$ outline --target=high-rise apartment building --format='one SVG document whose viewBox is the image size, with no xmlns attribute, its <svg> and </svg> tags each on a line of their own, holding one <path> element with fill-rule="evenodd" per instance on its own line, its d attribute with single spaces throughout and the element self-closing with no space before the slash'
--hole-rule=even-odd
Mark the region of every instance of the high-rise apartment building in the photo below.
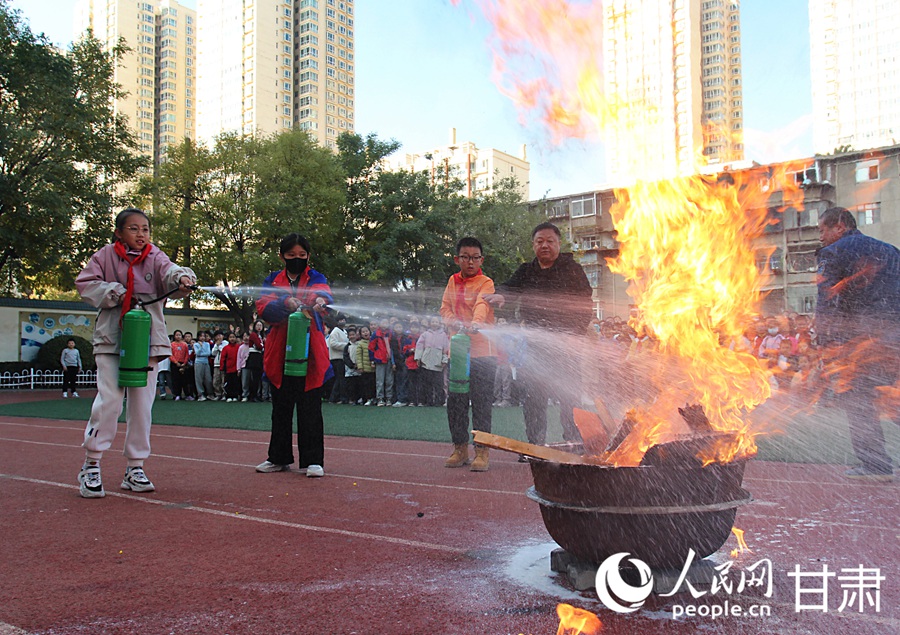
<svg viewBox="0 0 900 635">
<path fill-rule="evenodd" d="M 448 182 L 452 179 L 459 180 L 462 184 L 459 194 L 470 198 L 489 192 L 496 187 L 501 180 L 511 178 L 516 181 L 518 191 L 524 200 L 528 200 L 530 189 L 530 165 L 527 159 L 526 146 L 522 145 L 520 156 L 515 156 L 493 148 L 480 148 L 470 141 L 457 143 L 456 128 L 450 128 L 449 144 L 418 153 L 398 153 L 388 158 L 384 163 L 387 169 L 396 171 L 403 170 L 429 173 L 432 182 Z"/>
<path fill-rule="evenodd" d="M 340 133 L 353 130 L 354 110 L 354 20 L 352 0 L 198 0 L 200 91 L 200 112 L 199 139 L 208 140 L 223 132 L 235 131 L 243 134 L 279 132 L 297 126 L 307 131 L 323 146 L 333 148 Z"/>
<path fill-rule="evenodd" d="M 196 42 L 197 18 L 195 12 L 173 0 L 79 0 L 75 16 L 77 34 L 90 28 L 107 49 L 113 49 L 121 37 L 130 49 L 115 70 L 115 80 L 127 94 L 114 103 L 115 111 L 126 116 L 138 139 L 140 152 L 152 158 L 156 166 L 163 160 L 169 148 L 178 144 L 185 137 L 194 138 L 196 130 Z"/>
<path fill-rule="evenodd" d="M 814 151 L 824 154 L 833 153 L 837 148 L 860 150 L 892 145 L 900 141 L 900 77 L 897 73 L 897 61 L 900 57 L 900 42 L 896 35 L 900 25 L 900 5 L 882 0 L 809 0 L 809 9 Z"/>
<path fill-rule="evenodd" d="M 244 134 L 259 132 L 265 134 L 290 129 L 293 124 L 293 83 L 294 41 L 293 0 L 198 0 L 199 44 L 198 56 L 199 76 L 199 113 L 198 138 L 206 142 L 222 132 L 238 132 Z"/>
<path fill-rule="evenodd" d="M 638 179 L 651 180 L 696 173 L 706 166 L 733 162 L 743 159 L 740 8 L 738 0 L 609 0 L 604 7 L 604 91 L 619 114 L 616 123 L 606 130 L 607 176 L 618 185 Z"/>
</svg>

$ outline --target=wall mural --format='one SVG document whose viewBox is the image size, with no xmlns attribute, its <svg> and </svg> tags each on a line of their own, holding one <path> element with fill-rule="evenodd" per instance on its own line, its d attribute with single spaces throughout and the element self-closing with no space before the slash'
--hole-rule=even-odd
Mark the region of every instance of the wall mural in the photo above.
<svg viewBox="0 0 900 635">
<path fill-rule="evenodd" d="M 20 311 L 19 318 L 21 329 L 21 341 L 20 360 L 29 362 L 34 360 L 40 347 L 47 341 L 59 335 L 72 335 L 79 336 L 91 341 L 92 337 L 94 316 L 54 313 L 34 311 Z"/>
</svg>

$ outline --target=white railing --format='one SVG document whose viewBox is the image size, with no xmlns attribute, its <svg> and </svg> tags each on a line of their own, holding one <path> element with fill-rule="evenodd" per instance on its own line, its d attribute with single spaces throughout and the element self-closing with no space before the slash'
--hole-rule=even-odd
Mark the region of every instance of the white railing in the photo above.
<svg viewBox="0 0 900 635">
<path fill-rule="evenodd" d="M 22 390 L 46 388 L 61 388 L 63 383 L 63 371 L 59 370 L 45 371 L 33 369 L 25 369 L 17 372 L 6 372 L 0 373 L 0 389 L 18 389 Z M 79 387 L 96 387 L 96 371 L 80 371 L 78 375 L 77 382 Z"/>
</svg>

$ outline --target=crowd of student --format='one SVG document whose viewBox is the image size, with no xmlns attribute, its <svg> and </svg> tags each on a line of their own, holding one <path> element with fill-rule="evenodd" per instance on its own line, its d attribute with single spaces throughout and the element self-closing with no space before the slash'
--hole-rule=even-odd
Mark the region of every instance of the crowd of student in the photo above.
<svg viewBox="0 0 900 635">
<path fill-rule="evenodd" d="M 262 354 L 264 349 L 265 329 L 262 320 L 257 320 L 251 330 L 242 333 L 239 329 L 232 329 L 226 333 L 220 330 L 213 332 L 200 330 L 195 341 L 192 333 L 175 330 L 170 337 L 172 352 L 171 356 L 160 361 L 157 379 L 158 397 L 164 400 L 169 394 L 176 400 L 196 401 L 259 402 L 270 400 L 270 385 L 263 372 Z"/>
<path fill-rule="evenodd" d="M 412 315 L 403 319 L 393 316 L 360 324 L 347 324 L 343 316 L 326 324 L 326 340 L 335 376 L 324 385 L 324 400 L 334 404 L 367 406 L 420 407 L 444 407 L 448 393 L 449 336 L 440 317 L 420 317 Z M 271 401 L 270 384 L 261 364 L 266 342 L 266 329 L 262 320 L 257 320 L 250 331 L 244 332 L 237 326 L 226 331 L 199 331 L 195 340 L 193 333 L 176 330 L 171 334 L 172 355 L 159 363 L 158 398 L 191 401 L 259 402 Z M 521 406 L 524 388 L 516 375 L 525 355 L 525 337 L 510 332 L 504 318 L 497 325 L 502 334 L 497 336 L 498 356 L 493 405 L 499 407 Z"/>
<path fill-rule="evenodd" d="M 815 331 L 813 318 L 804 314 L 785 313 L 778 316 L 759 316 L 751 322 L 741 336 L 730 341 L 723 339 L 721 344 L 735 350 L 750 352 L 770 370 L 772 387 L 783 390 L 797 389 L 811 385 L 821 369 L 822 362 Z M 592 325 L 598 337 L 627 345 L 631 352 L 655 350 L 657 343 L 650 332 L 645 331 L 638 333 L 628 322 L 617 317 L 594 321 Z"/>
</svg>

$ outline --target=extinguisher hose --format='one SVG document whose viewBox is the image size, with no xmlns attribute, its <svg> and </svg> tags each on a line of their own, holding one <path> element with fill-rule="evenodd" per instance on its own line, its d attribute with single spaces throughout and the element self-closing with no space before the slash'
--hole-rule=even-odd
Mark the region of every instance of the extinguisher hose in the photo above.
<svg viewBox="0 0 900 635">
<path fill-rule="evenodd" d="M 166 293 L 154 299 L 146 301 L 138 301 L 137 306 L 142 307 L 158 302 L 167 298 L 181 289 L 180 285 Z M 199 289 L 199 285 L 190 285 L 186 287 L 194 291 Z"/>
</svg>

